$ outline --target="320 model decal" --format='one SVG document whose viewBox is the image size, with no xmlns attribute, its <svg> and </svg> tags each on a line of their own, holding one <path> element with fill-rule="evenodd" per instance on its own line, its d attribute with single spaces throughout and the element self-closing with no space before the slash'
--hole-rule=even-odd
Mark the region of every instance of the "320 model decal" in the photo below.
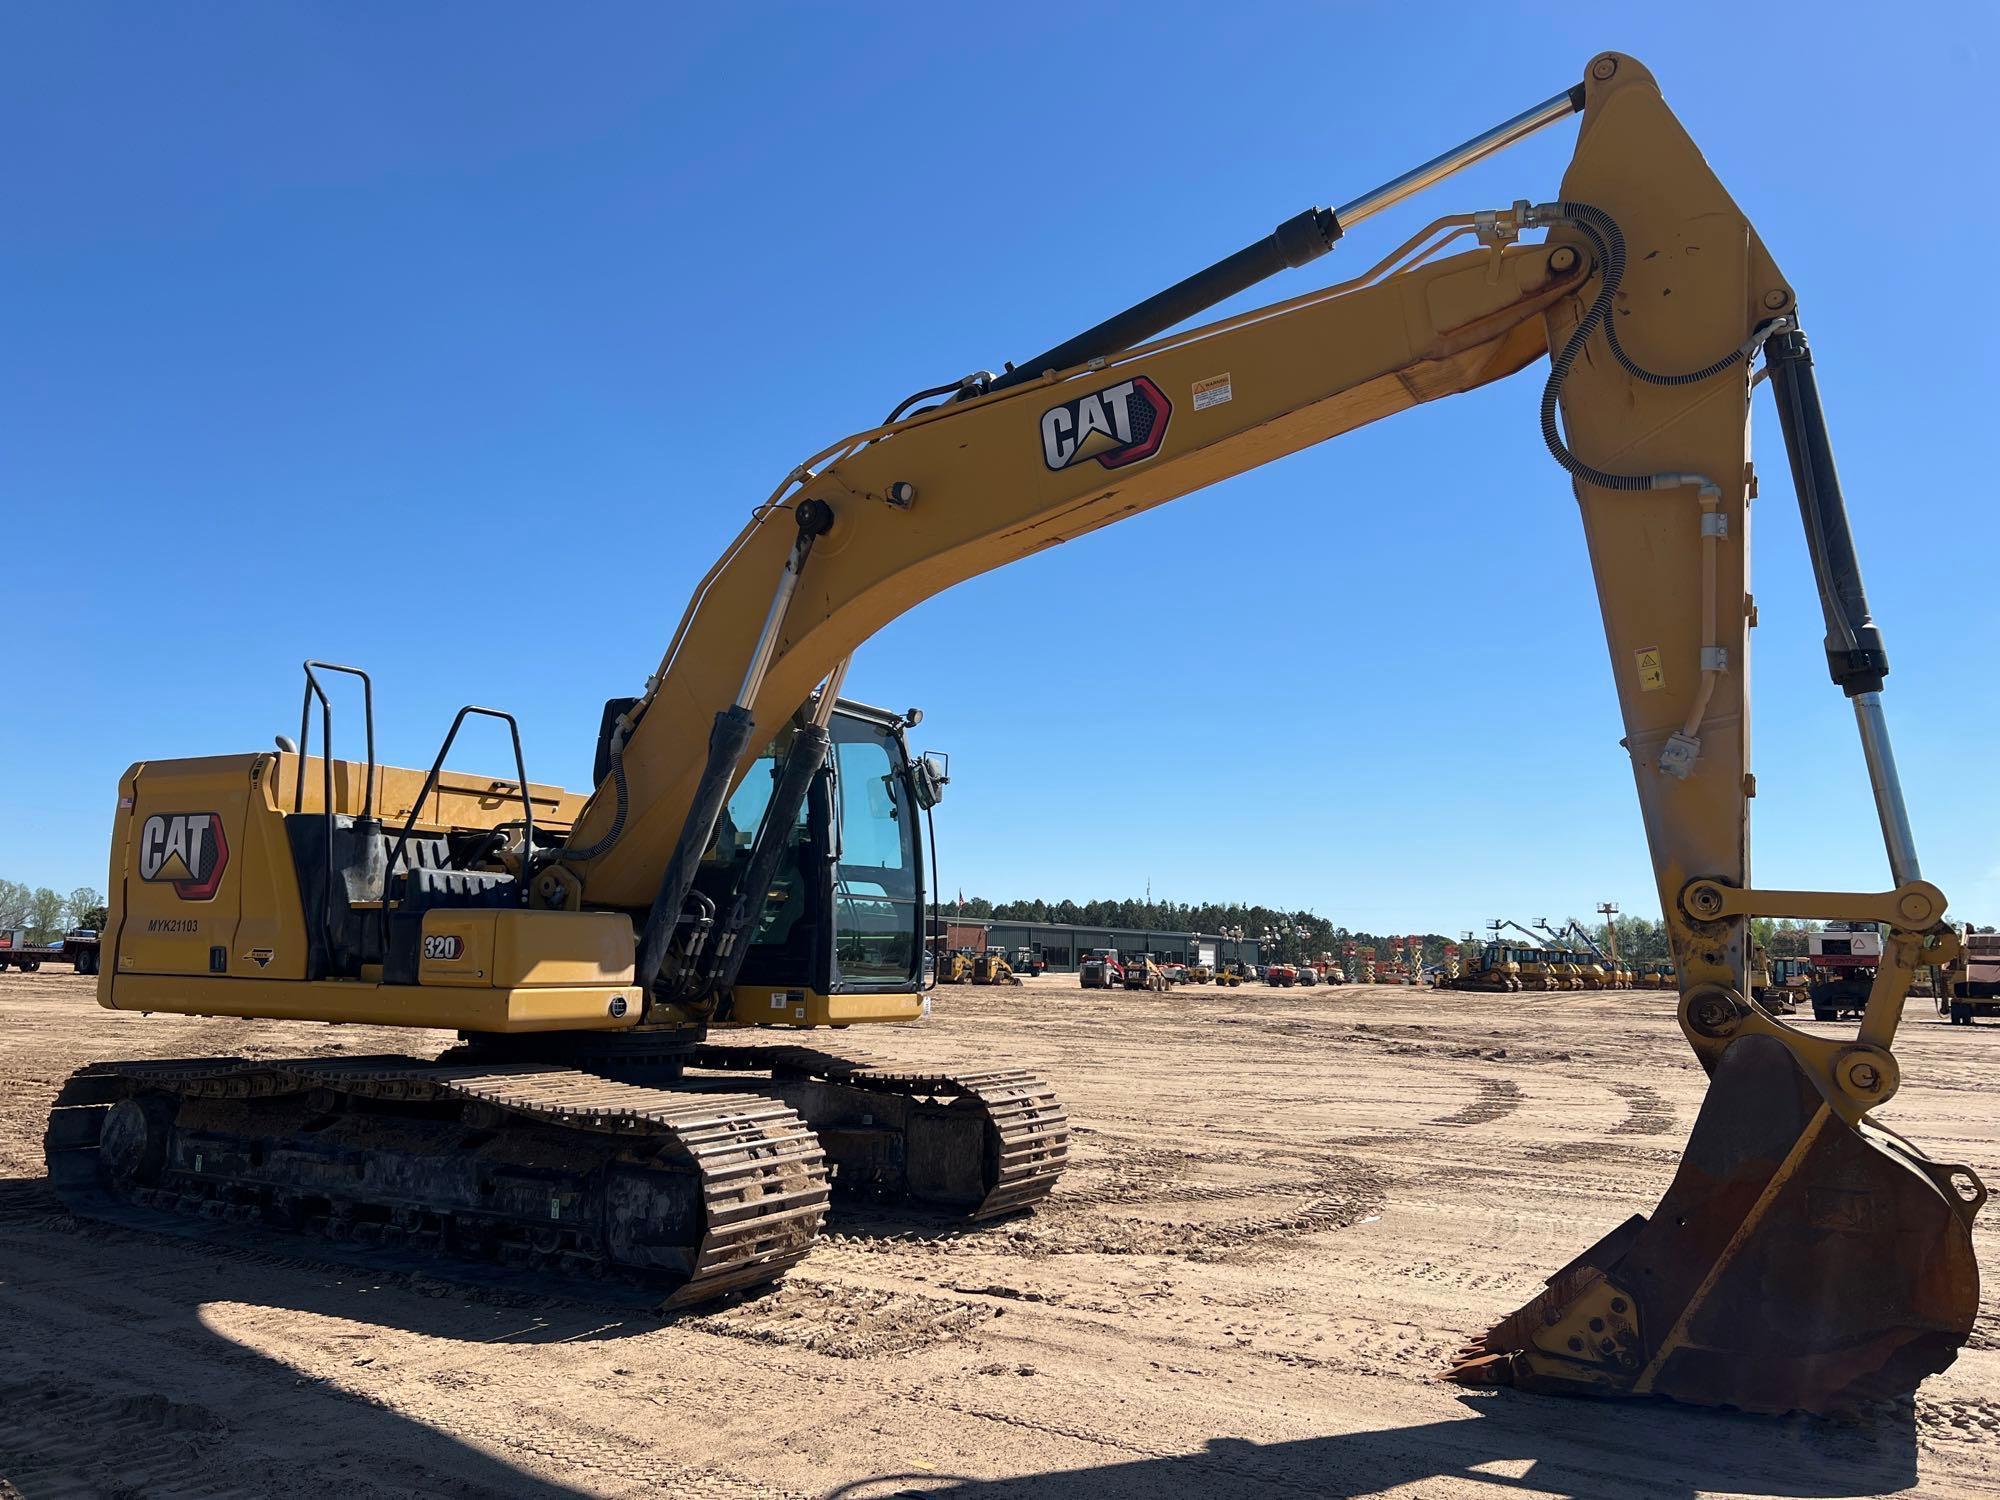
<svg viewBox="0 0 2000 1500">
<path fill-rule="evenodd" d="M 1165 436 L 1173 408 L 1159 387 L 1145 376 L 1136 376 L 1113 386 L 1069 400 L 1044 412 L 1039 423 L 1046 466 L 1056 472 L 1092 458 L 1108 469 L 1120 468 L 1155 455 Z"/>
</svg>

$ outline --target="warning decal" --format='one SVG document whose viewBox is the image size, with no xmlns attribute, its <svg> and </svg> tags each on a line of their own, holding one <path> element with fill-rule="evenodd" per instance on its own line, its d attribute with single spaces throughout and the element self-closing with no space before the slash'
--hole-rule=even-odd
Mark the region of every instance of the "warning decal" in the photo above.
<svg viewBox="0 0 2000 1500">
<path fill-rule="evenodd" d="M 1643 692 L 1662 689 L 1665 685 L 1661 654 L 1658 648 L 1642 648 L 1635 652 L 1640 686 Z"/>
<path fill-rule="evenodd" d="M 1194 382 L 1192 388 L 1193 408 L 1198 411 L 1229 402 L 1234 398 L 1230 373 L 1224 373 Z"/>
</svg>

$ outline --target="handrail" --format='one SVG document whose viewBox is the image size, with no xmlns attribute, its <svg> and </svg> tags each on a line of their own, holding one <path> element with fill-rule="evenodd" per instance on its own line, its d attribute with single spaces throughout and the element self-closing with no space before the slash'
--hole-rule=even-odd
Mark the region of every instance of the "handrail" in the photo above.
<svg viewBox="0 0 2000 1500">
<path fill-rule="evenodd" d="M 363 686 L 367 762 L 362 817 L 367 818 L 373 814 L 376 762 L 372 702 L 372 680 L 366 671 L 352 666 L 310 659 L 303 663 L 307 686 L 302 704 L 301 731 L 299 743 L 300 773 L 295 786 L 295 812 L 302 812 L 303 780 L 312 699 L 317 695 L 322 707 L 322 754 L 325 764 L 323 778 L 326 797 L 325 811 L 331 816 L 334 810 L 331 795 L 331 712 L 329 700 L 315 673 L 315 668 L 347 674 L 359 678 Z"/>
<path fill-rule="evenodd" d="M 325 881 L 319 914 L 319 949 L 323 955 L 330 951 L 333 922 L 334 845 L 336 823 L 333 791 L 332 716 L 330 700 L 314 668 L 356 676 L 362 681 L 367 762 L 362 820 L 372 818 L 376 769 L 372 700 L 372 680 L 364 670 L 346 665 L 310 659 L 303 662 L 306 684 L 302 700 L 298 771 L 295 780 L 294 814 L 302 813 L 304 777 L 309 743 L 310 709 L 316 697 L 322 710 L 322 797 L 326 826 L 324 844 Z"/>
<path fill-rule="evenodd" d="M 397 860 L 403 856 L 421 810 L 438 783 L 444 762 L 466 718 L 474 714 L 498 719 L 506 723 L 509 728 L 523 810 L 523 850 L 520 895 L 523 903 L 527 901 L 529 886 L 526 874 L 533 847 L 534 820 L 518 724 L 513 715 L 505 711 L 467 704 L 458 711 L 391 851 L 386 865 L 384 898 L 380 908 L 380 922 L 385 956 L 387 951 L 389 906 L 386 883 L 392 878 Z"/>
</svg>

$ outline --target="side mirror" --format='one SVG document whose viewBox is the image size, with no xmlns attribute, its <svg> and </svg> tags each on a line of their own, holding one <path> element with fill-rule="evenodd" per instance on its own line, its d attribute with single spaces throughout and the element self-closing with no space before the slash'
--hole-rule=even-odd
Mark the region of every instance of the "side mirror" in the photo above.
<svg viewBox="0 0 2000 1500">
<path fill-rule="evenodd" d="M 948 754 L 927 750 L 912 766 L 916 797 L 920 806 L 927 810 L 937 805 L 942 799 L 944 788 L 950 780 Z"/>
</svg>

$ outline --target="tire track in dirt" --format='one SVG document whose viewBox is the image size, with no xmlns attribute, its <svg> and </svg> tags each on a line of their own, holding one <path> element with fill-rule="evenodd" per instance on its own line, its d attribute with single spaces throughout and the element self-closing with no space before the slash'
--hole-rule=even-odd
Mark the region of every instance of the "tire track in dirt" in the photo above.
<svg viewBox="0 0 2000 1500">
<path fill-rule="evenodd" d="M 1514 1113 L 1521 1106 L 1521 1090 L 1513 1080 L 1478 1078 L 1473 1080 L 1478 1090 L 1478 1098 L 1450 1114 L 1434 1118 L 1425 1122 L 1429 1126 L 1459 1128 L 1489 1123 Z"/>
<path fill-rule="evenodd" d="M 774 1289 L 754 1299 L 678 1320 L 677 1327 L 763 1344 L 795 1348 L 839 1359 L 864 1359 L 903 1354 L 974 1334 L 992 1315 L 987 1308 L 963 1301 L 905 1291 L 851 1285 L 792 1273 Z"/>
<path fill-rule="evenodd" d="M 1609 1086 L 1626 1104 L 1627 1112 L 1624 1119 L 1611 1127 L 1612 1135 L 1658 1135 L 1670 1133 L 1677 1127 L 1677 1117 L 1671 1104 L 1654 1089 L 1644 1084 L 1611 1082 Z"/>
<path fill-rule="evenodd" d="M 60 1381 L 32 1380 L 0 1387 L 0 1472 L 23 1496 L 64 1495 L 152 1496 L 169 1494 L 189 1500 L 255 1500 L 266 1491 L 230 1483 L 215 1476 L 215 1450 L 228 1431 L 220 1416 L 202 1405 L 172 1401 L 158 1394 L 109 1392 Z"/>
<path fill-rule="evenodd" d="M 1927 1438 L 1953 1442 L 1972 1442 L 1986 1444 L 2000 1442 L 2000 1403 L 1977 1399 L 1969 1400 L 1931 1399 L 1920 1396 L 1915 1403 L 1917 1424 L 1920 1432 Z"/>
</svg>

